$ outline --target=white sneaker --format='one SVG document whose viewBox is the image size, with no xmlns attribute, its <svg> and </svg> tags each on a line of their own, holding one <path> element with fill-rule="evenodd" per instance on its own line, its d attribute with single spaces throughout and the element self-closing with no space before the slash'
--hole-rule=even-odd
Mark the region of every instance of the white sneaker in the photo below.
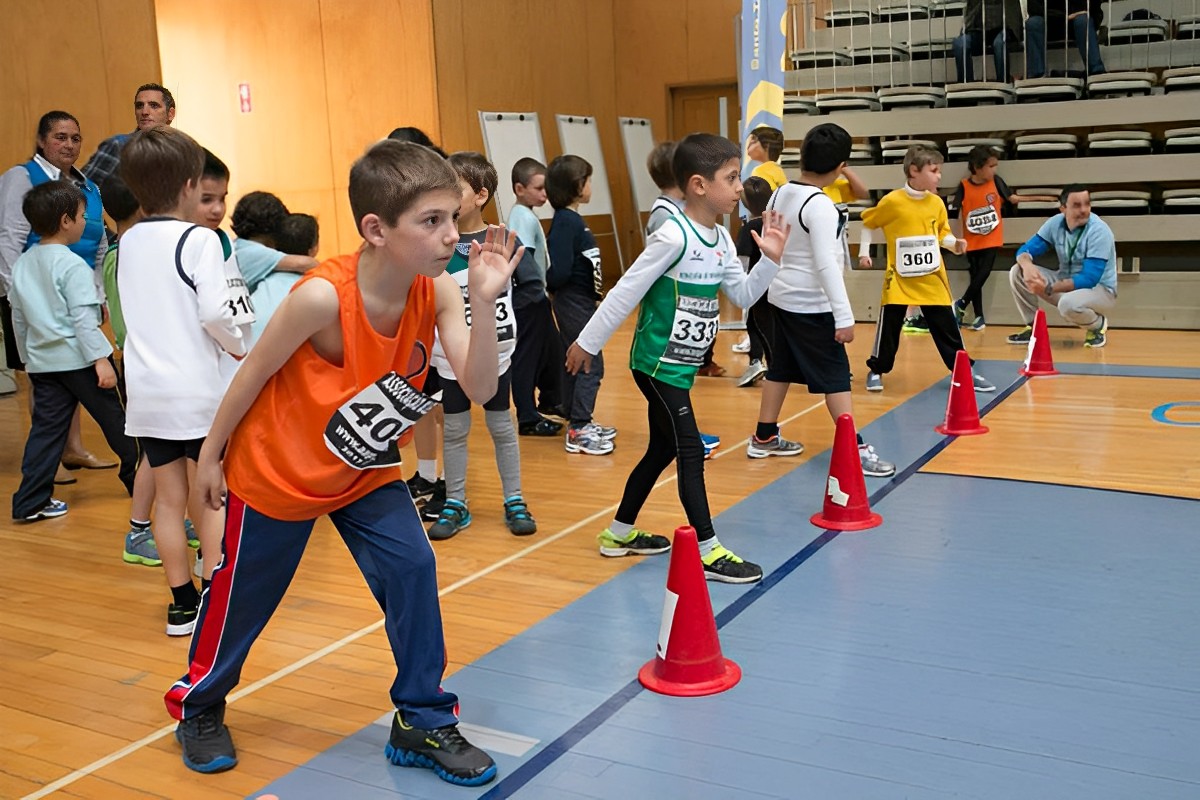
<svg viewBox="0 0 1200 800">
<path fill-rule="evenodd" d="M 203 578 L 204 576 L 204 566 L 202 553 L 197 550 L 197 557 L 196 557 L 193 569 L 193 573 L 196 577 Z"/>
<path fill-rule="evenodd" d="M 896 473 L 895 465 L 880 458 L 875 452 L 872 446 L 865 443 L 859 446 L 860 460 L 864 476 L 873 477 L 888 477 Z"/>
<path fill-rule="evenodd" d="M 752 386 L 767 373 L 767 368 L 761 360 L 755 359 L 750 362 L 746 370 L 737 381 L 737 386 L 743 388 Z"/>
<path fill-rule="evenodd" d="M 750 341 L 748 335 L 744 335 L 741 341 L 731 346 L 731 350 L 736 353 L 748 353 L 750 349 Z"/>
</svg>

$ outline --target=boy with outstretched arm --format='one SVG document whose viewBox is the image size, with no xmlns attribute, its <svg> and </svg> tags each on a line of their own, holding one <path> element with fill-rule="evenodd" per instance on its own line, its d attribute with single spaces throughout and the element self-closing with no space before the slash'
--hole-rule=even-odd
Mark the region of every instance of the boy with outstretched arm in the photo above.
<svg viewBox="0 0 1200 800">
<path fill-rule="evenodd" d="M 687 198 L 683 215 L 672 217 L 650 237 L 644 251 L 607 296 L 566 354 L 569 373 L 589 369 L 592 359 L 637 304 L 641 306 L 630 356 L 634 380 L 649 405 L 650 432 L 646 453 L 631 472 L 614 520 L 599 536 L 600 553 L 605 556 L 650 555 L 669 551 L 671 544 L 667 538 L 636 528 L 637 516 L 663 470 L 676 460 L 680 498 L 690 525 L 696 530 L 706 579 L 732 583 L 749 583 L 762 579 L 762 568 L 737 556 L 719 542 L 712 523 L 704 481 L 704 450 L 689 392 L 719 327 L 718 289 L 743 308 L 759 298 L 775 276 L 789 226 L 778 227 L 773 215 L 764 219 L 762 236 L 754 236 L 764 255 L 749 274 L 745 273 L 729 233 L 717 220 L 737 207 L 741 191 L 739 147 L 728 139 L 710 134 L 693 134 L 680 141 L 673 157 L 674 173 Z"/>
<path fill-rule="evenodd" d="M 236 684 L 250 648 L 282 598 L 300 560 L 316 518 L 327 513 L 347 543 L 383 613 L 398 670 L 389 694 L 396 710 L 385 754 L 396 765 L 429 767 L 447 782 L 473 786 L 490 782 L 497 772 L 491 757 L 464 739 L 457 729 L 456 696 L 440 689 L 445 653 L 433 551 L 400 473 L 399 440 L 435 402 L 422 392 L 435 331 L 466 395 L 481 404 L 497 392 L 497 330 L 491 325 L 467 326 L 460 287 L 445 271 L 460 238 L 456 224 L 461 196 L 457 175 L 439 155 L 418 145 L 386 140 L 371 147 L 350 169 L 349 201 L 365 243 L 357 253 L 330 259 L 305 275 L 279 307 L 227 391 L 200 456 L 196 480 L 211 507 L 226 505 L 225 556 L 204 599 L 187 672 L 166 694 L 167 708 L 180 722 L 176 732 L 188 768 L 214 773 L 235 767 L 238 759 L 224 721 L 225 699 Z M 522 252 L 502 228 L 491 228 L 483 241 L 472 244 L 468 260 L 471 315 L 492 320 Z"/>
</svg>

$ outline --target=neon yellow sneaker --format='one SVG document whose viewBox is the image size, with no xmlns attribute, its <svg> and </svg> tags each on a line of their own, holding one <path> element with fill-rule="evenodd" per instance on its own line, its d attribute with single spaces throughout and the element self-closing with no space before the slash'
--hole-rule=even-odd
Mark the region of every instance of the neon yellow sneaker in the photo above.
<svg viewBox="0 0 1200 800">
<path fill-rule="evenodd" d="M 632 528 L 628 539 L 623 540 L 616 537 L 608 527 L 598 537 L 599 548 L 601 555 L 608 557 L 618 557 L 626 555 L 654 555 L 668 552 L 671 548 L 671 541 L 665 537 L 653 534 L 637 528 Z"/>
<path fill-rule="evenodd" d="M 763 570 L 759 565 L 745 561 L 734 554 L 722 545 L 718 545 L 709 554 L 701 556 L 706 579 L 716 581 L 730 583 L 753 583 L 761 580 L 763 576 Z"/>
</svg>

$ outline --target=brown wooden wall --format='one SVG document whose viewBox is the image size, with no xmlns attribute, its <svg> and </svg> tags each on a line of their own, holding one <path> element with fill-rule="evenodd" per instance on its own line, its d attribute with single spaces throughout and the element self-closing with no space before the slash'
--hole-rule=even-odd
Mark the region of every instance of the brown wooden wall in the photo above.
<svg viewBox="0 0 1200 800">
<path fill-rule="evenodd" d="M 478 110 L 534 110 L 540 114 L 548 159 L 560 154 L 555 113 L 596 116 L 627 262 L 641 247 L 616 117 L 648 116 L 659 139 L 670 134 L 671 87 L 734 82 L 736 74 L 732 22 L 740 0 L 403 0 L 210 0 L 199 7 L 191 0 L 62 0 L 54 5 L 54 24 L 46 24 L 26 0 L 0 0 L 0 79 L 6 114 L 0 114 L 0 167 L 28 157 L 37 117 L 54 106 L 79 115 L 85 134 L 83 161 L 105 135 L 133 129 L 132 94 L 138 83 L 161 79 L 176 95 L 179 107 L 175 124 L 217 153 L 232 169 L 231 200 L 252 189 L 277 192 L 293 210 L 317 214 L 322 223 L 322 255 L 356 248 L 359 241 L 344 197 L 350 163 L 364 148 L 401 124 L 421 127 L 448 149 L 483 149 Z M 250 83 L 252 112 L 239 111 L 238 85 Z M 610 276 L 615 274 L 615 249 L 603 239 Z"/>
<path fill-rule="evenodd" d="M 349 166 L 364 149 L 402 123 L 438 133 L 430 5 L 429 0 L 255 0 L 209 0 L 199 13 L 193 0 L 156 0 L 164 79 L 176 94 L 180 108 L 175 123 L 211 149 L 231 167 L 231 198 L 260 188 L 278 194 L 292 210 L 315 214 L 321 223 L 323 256 L 355 250 L 360 242 L 346 200 Z M 239 83 L 250 84 L 251 112 L 241 113 L 238 92 Z"/>
<path fill-rule="evenodd" d="M 84 138 L 79 167 L 83 165 L 101 140 L 115 133 L 134 129 L 133 96 L 139 84 L 159 81 L 160 71 L 154 0 L 58 0 L 50 4 L 25 0 L 0 0 L 0 171 L 28 158 L 33 153 L 37 122 L 49 110 L 65 110 L 79 118 Z"/>
<path fill-rule="evenodd" d="M 483 150 L 478 111 L 537 111 L 548 160 L 560 154 L 555 114 L 591 115 L 597 120 L 626 262 L 639 252 L 641 244 L 617 122 L 617 116 L 650 117 L 657 138 L 669 137 L 670 86 L 736 81 L 732 19 L 741 7 L 739 0 L 669 0 L 663 3 L 640 0 L 437 0 L 433 6 L 439 89 L 438 105 L 446 148 Z M 615 276 L 616 255 L 610 239 L 600 238 L 607 275 Z"/>
</svg>

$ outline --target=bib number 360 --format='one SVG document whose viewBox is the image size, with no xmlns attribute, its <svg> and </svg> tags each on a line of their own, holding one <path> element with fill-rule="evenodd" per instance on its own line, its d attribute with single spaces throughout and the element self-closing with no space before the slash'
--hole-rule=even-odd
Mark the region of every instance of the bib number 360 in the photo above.
<svg viewBox="0 0 1200 800">
<path fill-rule="evenodd" d="M 703 366 L 705 353 L 716 337 L 719 327 L 719 306 L 717 297 L 679 296 L 669 337 L 661 361 L 669 363 L 691 366 Z"/>
<path fill-rule="evenodd" d="M 354 469 L 372 469 L 398 465 L 401 461 L 398 444 L 399 437 L 437 404 L 397 373 L 391 372 L 352 397 L 335 412 L 325 430 L 324 439 L 326 446 L 341 460 Z"/>
<path fill-rule="evenodd" d="M 941 259 L 937 239 L 933 236 L 912 236 L 897 238 L 896 243 L 896 259 L 895 268 L 897 273 L 903 277 L 916 277 L 926 275 L 936 271 L 941 265 Z"/>
</svg>

